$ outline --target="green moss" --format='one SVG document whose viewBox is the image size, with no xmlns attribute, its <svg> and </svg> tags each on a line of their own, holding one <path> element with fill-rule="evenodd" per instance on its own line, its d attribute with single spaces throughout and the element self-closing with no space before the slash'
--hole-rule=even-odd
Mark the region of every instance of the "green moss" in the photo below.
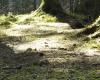
<svg viewBox="0 0 100 80">
<path fill-rule="evenodd" d="M 16 22 L 17 20 L 16 16 L 15 16 L 12 14 L 8 14 L 8 16 L 6 18 L 7 21 Z"/>
<path fill-rule="evenodd" d="M 17 21 L 17 20 L 16 16 L 15 16 L 11 14 L 6 15 L 8 16 L 2 15 L 0 17 L 0 27 L 3 28 L 10 28 L 12 24 L 16 23 Z"/>
<path fill-rule="evenodd" d="M 49 70 L 45 67 L 43 68 L 42 66 L 42 68 L 38 66 L 29 66 L 31 67 L 24 68 L 21 70 L 16 72 L 18 73 L 11 75 L 6 79 L 9 80 L 89 80 L 87 79 L 92 80 L 99 80 L 99 71 L 94 69 L 95 70 L 80 70 L 76 69 L 78 70 L 74 69 L 67 69 L 57 68 L 53 68 Z"/>
<path fill-rule="evenodd" d="M 57 18 L 55 16 L 48 14 L 44 12 L 41 12 L 37 14 L 34 18 L 36 17 L 40 19 L 41 22 L 44 22 L 42 21 L 47 22 L 56 22 L 57 20 Z"/>
<path fill-rule="evenodd" d="M 0 23 L 1 28 L 7 28 L 5 29 L 10 28 L 11 24 L 11 22 L 9 21 L 5 21 L 5 20 L 1 22 Z"/>
<path fill-rule="evenodd" d="M 29 14 L 29 17 L 28 17 L 22 21 L 20 21 L 22 19 L 20 17 L 20 20 L 19 19 L 20 22 L 18 23 L 29 24 L 27 23 L 40 22 L 56 22 L 57 20 L 57 18 L 55 16 L 48 14 L 44 12 L 39 12 L 41 13 L 37 13 L 35 16 L 33 13 Z M 24 15 L 24 17 L 25 17 L 25 16 Z M 23 17 L 22 16 L 22 18 L 23 18 Z"/>
</svg>

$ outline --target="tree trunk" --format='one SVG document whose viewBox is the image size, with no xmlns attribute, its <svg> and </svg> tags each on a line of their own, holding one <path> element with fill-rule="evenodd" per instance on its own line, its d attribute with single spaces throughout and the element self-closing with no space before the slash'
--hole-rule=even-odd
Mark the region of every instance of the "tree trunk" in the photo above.
<svg viewBox="0 0 100 80">
<path fill-rule="evenodd" d="M 41 7 L 43 11 L 51 13 L 56 13 L 54 12 L 58 13 L 56 12 L 60 13 L 58 12 L 62 13 L 61 12 L 67 13 L 71 13 L 75 11 L 75 9 L 79 2 L 79 0 L 42 0 L 42 4 L 41 2 L 42 6 Z"/>
<path fill-rule="evenodd" d="M 42 10 L 43 11 L 47 13 L 51 14 L 57 17 L 60 22 L 66 22 L 70 24 L 73 28 L 74 28 L 78 27 L 76 28 L 82 28 L 83 26 L 80 22 L 73 17 L 69 15 L 65 14 L 68 12 L 65 12 L 61 5 L 61 1 L 59 0 L 42 0 L 40 7 L 37 9 L 37 12 Z M 69 0 L 71 1 L 73 0 Z M 63 1 L 64 0 L 62 0 L 62 1 Z M 70 4 L 71 4 L 71 3 L 70 2 Z M 77 27 L 75 27 L 75 26 L 76 26 Z"/>
<path fill-rule="evenodd" d="M 43 11 L 45 12 L 55 14 L 64 12 L 63 11 L 63 10 L 60 3 L 59 4 L 59 0 L 42 0 L 41 4 L 39 8 Z"/>
</svg>

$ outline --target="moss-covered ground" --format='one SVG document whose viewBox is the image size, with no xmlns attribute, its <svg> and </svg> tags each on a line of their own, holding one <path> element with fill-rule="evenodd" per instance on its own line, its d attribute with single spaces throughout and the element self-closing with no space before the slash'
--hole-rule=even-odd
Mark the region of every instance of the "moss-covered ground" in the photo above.
<svg viewBox="0 0 100 80">
<path fill-rule="evenodd" d="M 100 33 L 99 35 L 100 25 L 95 25 L 98 26 L 95 31 L 89 32 L 90 29 L 86 28 L 78 29 L 72 29 L 70 25 L 71 24 L 57 22 L 57 18 L 51 15 L 43 13 L 36 15 L 32 15 L 32 12 L 29 16 L 29 14 L 25 15 L 14 15 L 10 14 L 7 16 L 3 16 L 5 15 L 0 16 L 0 80 L 100 80 Z M 95 22 L 95 23 L 90 26 L 93 26 L 98 23 Z"/>
</svg>

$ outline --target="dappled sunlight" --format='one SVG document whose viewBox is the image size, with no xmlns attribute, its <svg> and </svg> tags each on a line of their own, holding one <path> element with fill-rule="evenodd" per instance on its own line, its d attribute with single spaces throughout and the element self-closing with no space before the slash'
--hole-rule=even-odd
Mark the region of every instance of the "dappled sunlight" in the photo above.
<svg viewBox="0 0 100 80">
<path fill-rule="evenodd" d="M 21 33 L 21 30 L 29 29 L 33 27 L 29 25 L 13 25 L 13 27 L 8 29 L 4 30 L 5 34 L 9 36 L 22 36 L 25 35 Z"/>
<path fill-rule="evenodd" d="M 100 56 L 100 50 L 96 49 L 84 48 L 79 51 L 84 53 L 84 55 L 89 56 Z"/>
<path fill-rule="evenodd" d="M 57 49 L 68 50 L 76 50 L 73 48 L 76 48 L 77 50 L 75 51 L 77 51 L 81 49 L 81 47 L 78 47 L 78 49 L 77 48 L 76 46 L 79 44 L 80 44 L 81 39 L 78 39 L 76 35 L 76 38 L 75 36 L 77 33 L 82 31 L 82 29 L 71 29 L 69 24 L 65 23 L 55 23 L 51 22 L 47 23 L 39 22 L 41 23 L 37 23 L 29 25 L 30 24 L 24 25 L 20 25 L 16 24 L 12 27 L 8 29 L 3 30 L 4 34 L 9 37 L 8 40 L 8 43 L 7 44 L 12 47 L 13 47 L 15 52 L 17 53 L 19 52 L 23 52 L 29 48 L 33 49 L 34 50 L 40 51 L 47 50 Z M 96 55 L 94 54 L 95 52 L 91 50 L 88 51 L 87 49 L 85 50 L 81 50 L 81 52 L 87 51 L 84 53 L 88 53 L 85 55 Z M 12 41 L 16 41 L 15 42 L 11 42 L 11 41 L 12 40 L 9 40 L 13 38 L 10 38 L 10 36 L 15 37 Z M 88 44 L 84 44 L 83 46 L 88 46 Z M 97 54 L 100 52 L 96 53 Z"/>
<path fill-rule="evenodd" d="M 25 21 L 27 18 L 32 17 L 30 14 L 26 14 L 22 15 L 17 15 L 18 20 L 19 19 L 17 23 L 21 23 Z"/>
<path fill-rule="evenodd" d="M 34 28 L 34 26 L 30 25 L 26 24 L 28 25 L 20 25 L 16 24 L 14 25 L 15 27 L 9 29 L 14 30 L 22 30 Z"/>
<path fill-rule="evenodd" d="M 19 31 L 14 32 L 10 30 L 6 30 L 8 31 L 4 31 L 7 36 L 22 36 L 21 31 L 19 34 Z"/>
<path fill-rule="evenodd" d="M 78 44 L 78 43 L 77 39 L 72 38 L 74 39 L 72 41 L 71 37 L 76 34 L 73 33 L 80 31 L 82 29 L 71 29 L 69 24 L 65 23 L 34 23 L 36 24 L 27 25 L 29 24 L 25 25 L 19 25 L 17 24 L 13 25 L 13 27 L 4 30 L 5 33 L 8 37 L 8 42 L 7 44 L 15 49 L 13 50 L 18 53 L 19 52 L 23 52 L 29 48 L 32 48 L 33 50 L 44 51 L 42 50 L 58 49 L 67 49 L 69 50 L 74 48 L 74 44 Z M 10 41 L 12 40 L 13 42 Z M 13 38 L 10 38 L 11 37 Z"/>
<path fill-rule="evenodd" d="M 71 25 L 67 23 L 55 22 L 57 23 L 53 22 L 45 22 L 47 23 L 41 22 L 43 23 L 37 23 L 37 25 L 43 26 L 41 25 L 51 27 L 58 27 L 56 28 L 61 27 L 72 28 L 69 26 Z"/>
<path fill-rule="evenodd" d="M 100 56 L 100 50 L 94 49 L 89 49 L 85 50 L 86 52 L 85 51 L 86 55 L 93 56 Z"/>
<path fill-rule="evenodd" d="M 48 39 L 44 38 L 44 39 L 39 38 L 41 39 L 36 40 L 32 42 L 24 43 L 13 46 L 16 52 L 17 51 L 24 51 L 28 49 L 28 48 L 32 48 L 34 51 L 36 48 L 37 51 L 48 50 L 52 48 L 56 48 L 63 47 L 63 45 L 62 44 L 57 42 L 56 40 Z"/>
<path fill-rule="evenodd" d="M 67 61 L 67 59 L 66 58 L 62 58 L 58 57 L 59 58 L 48 58 L 48 61 L 51 63 L 56 63 L 54 64 L 59 63 L 63 63 Z"/>
</svg>

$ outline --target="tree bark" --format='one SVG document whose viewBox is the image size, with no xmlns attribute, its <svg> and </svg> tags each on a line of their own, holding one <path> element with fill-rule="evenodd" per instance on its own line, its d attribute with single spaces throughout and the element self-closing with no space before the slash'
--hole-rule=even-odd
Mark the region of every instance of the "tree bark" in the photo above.
<svg viewBox="0 0 100 80">
<path fill-rule="evenodd" d="M 56 12 L 60 13 L 59 12 L 61 13 L 62 12 L 66 13 L 70 13 L 74 12 L 76 7 L 78 4 L 79 0 L 42 0 L 42 4 L 41 2 L 42 6 L 41 7 L 43 11 L 51 13 L 56 13 L 54 12 L 58 13 Z"/>
<path fill-rule="evenodd" d="M 36 12 L 41 11 L 41 10 L 45 12 L 53 15 L 57 17 L 60 22 L 66 22 L 70 24 L 73 28 L 74 28 L 78 27 L 76 28 L 82 28 L 83 26 L 80 22 L 73 17 L 67 14 L 62 7 L 60 2 L 58 1 L 60 0 L 42 0 L 40 7 L 38 8 Z M 62 1 L 63 1 L 64 0 L 62 0 Z M 75 27 L 75 26 L 76 26 L 77 27 Z"/>
<path fill-rule="evenodd" d="M 60 3 L 59 4 L 59 0 L 42 0 L 41 4 L 39 8 L 43 11 L 49 13 L 55 14 L 63 12 L 63 10 Z"/>
</svg>

